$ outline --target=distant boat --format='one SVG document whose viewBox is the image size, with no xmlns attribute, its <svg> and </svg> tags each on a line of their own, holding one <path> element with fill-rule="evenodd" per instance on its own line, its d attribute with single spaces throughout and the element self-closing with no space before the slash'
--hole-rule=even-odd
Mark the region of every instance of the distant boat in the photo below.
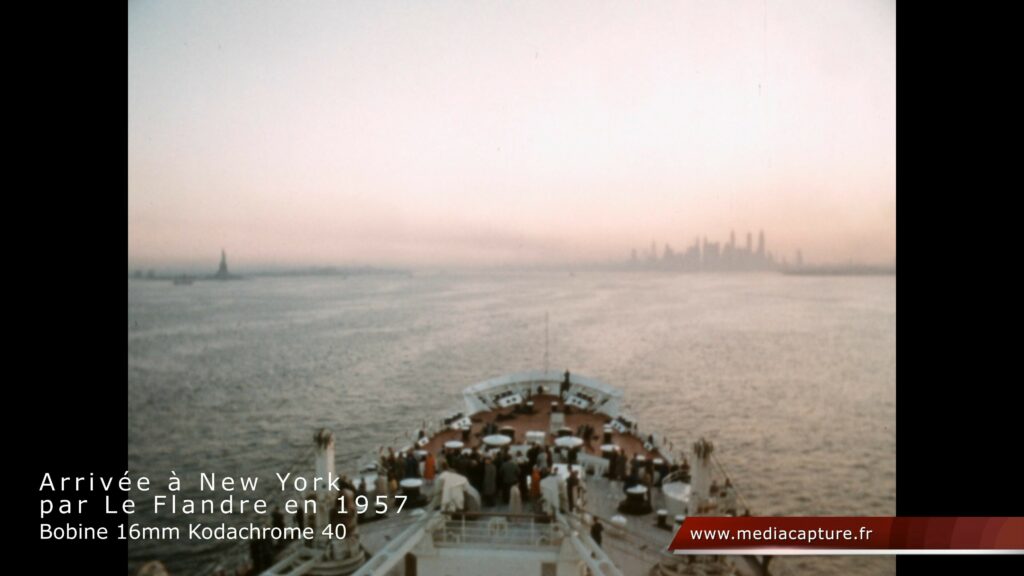
<svg viewBox="0 0 1024 576">
<path fill-rule="evenodd" d="M 185 286 L 192 285 L 194 281 L 194 278 L 185 275 L 181 275 L 176 277 L 172 279 L 173 285 L 180 286 Z"/>
</svg>

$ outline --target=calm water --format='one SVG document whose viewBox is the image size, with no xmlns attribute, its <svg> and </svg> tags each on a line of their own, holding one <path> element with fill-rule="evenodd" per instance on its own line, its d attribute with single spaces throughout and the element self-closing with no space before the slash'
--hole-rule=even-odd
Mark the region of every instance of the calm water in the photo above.
<svg viewBox="0 0 1024 576">
<path fill-rule="evenodd" d="M 200 497 L 188 490 L 200 471 L 250 475 L 286 470 L 307 451 L 315 427 L 328 426 L 336 432 L 339 471 L 355 466 L 370 451 L 461 403 L 460 391 L 469 384 L 503 373 L 544 367 L 544 311 L 550 312 L 550 366 L 602 379 L 625 390 L 627 408 L 646 428 L 661 430 L 682 446 L 703 435 L 716 443 L 717 453 L 756 514 L 894 515 L 895 509 L 896 278 L 892 277 L 815 278 L 774 275 L 685 275 L 539 272 L 535 273 L 449 273 L 339 278 L 265 279 L 176 287 L 167 282 L 128 282 L 129 465 L 132 471 L 163 479 L 172 469 L 187 481 L 182 497 Z M 194 573 L 225 555 L 244 551 L 232 543 L 138 542 L 129 547 L 129 568 L 146 559 L 162 559 L 176 575 Z M 781 574 L 882 574 L 895 572 L 895 562 L 885 558 L 789 558 L 772 564 Z M 141 521 L 174 523 L 182 520 L 147 515 Z"/>
</svg>

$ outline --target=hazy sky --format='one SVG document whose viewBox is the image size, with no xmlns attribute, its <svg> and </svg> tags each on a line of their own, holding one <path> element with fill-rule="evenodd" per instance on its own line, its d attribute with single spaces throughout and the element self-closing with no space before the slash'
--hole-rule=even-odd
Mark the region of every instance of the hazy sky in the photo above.
<svg viewBox="0 0 1024 576">
<path fill-rule="evenodd" d="M 798 246 L 808 260 L 892 261 L 895 257 L 895 2 L 878 0 L 828 1 L 698 1 L 644 2 L 556 1 L 257 2 L 132 0 L 128 8 L 128 265 L 215 265 L 222 246 L 237 267 L 277 264 L 500 264 L 625 259 L 630 249 L 670 243 L 678 251 L 699 235 L 725 241 L 733 228 L 742 244 L 747 230 L 766 230 L 768 249 L 790 258 Z"/>
</svg>

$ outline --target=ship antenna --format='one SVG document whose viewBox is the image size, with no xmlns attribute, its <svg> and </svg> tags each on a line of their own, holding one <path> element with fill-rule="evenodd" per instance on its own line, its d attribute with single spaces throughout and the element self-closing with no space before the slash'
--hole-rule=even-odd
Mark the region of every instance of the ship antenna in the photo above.
<svg viewBox="0 0 1024 576">
<path fill-rule="evenodd" d="M 546 374 L 549 370 L 549 333 L 548 322 L 549 316 L 547 310 L 545 313 L 545 340 L 544 363 L 544 370 Z"/>
</svg>

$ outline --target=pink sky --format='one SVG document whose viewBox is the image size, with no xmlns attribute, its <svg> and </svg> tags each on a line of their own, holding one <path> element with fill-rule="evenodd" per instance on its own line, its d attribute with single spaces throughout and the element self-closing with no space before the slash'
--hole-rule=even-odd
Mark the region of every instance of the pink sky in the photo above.
<svg viewBox="0 0 1024 576">
<path fill-rule="evenodd" d="M 130 266 L 208 264 L 226 247 L 233 265 L 421 265 L 506 264 L 622 260 L 631 249 L 671 243 L 678 251 L 699 235 L 725 241 L 733 228 L 741 245 L 747 231 L 765 230 L 770 251 L 789 257 L 800 247 L 808 261 L 892 262 L 895 257 L 895 3 L 882 1 L 768 2 L 728 2 L 238 2 L 144 1 L 129 3 L 128 81 L 129 159 L 128 257 Z"/>
</svg>

